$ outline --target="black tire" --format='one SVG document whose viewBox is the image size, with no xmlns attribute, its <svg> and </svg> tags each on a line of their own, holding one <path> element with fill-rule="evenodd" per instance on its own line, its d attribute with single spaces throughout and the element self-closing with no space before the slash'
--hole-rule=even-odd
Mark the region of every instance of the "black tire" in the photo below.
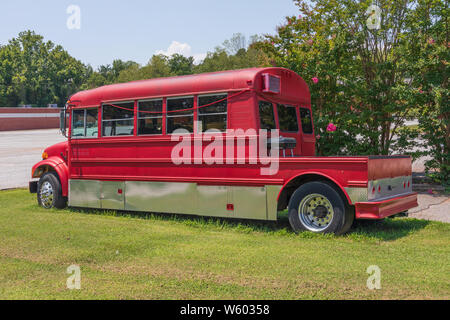
<svg viewBox="0 0 450 320">
<path fill-rule="evenodd" d="M 67 205 L 67 198 L 63 197 L 61 184 L 59 178 L 56 174 L 52 172 L 48 172 L 41 177 L 38 183 L 37 196 L 38 204 L 42 207 L 46 209 L 56 208 L 59 209 L 64 209 Z"/>
<path fill-rule="evenodd" d="M 295 191 L 290 200 L 288 207 L 290 224 L 295 232 L 310 231 L 317 233 L 333 233 L 337 235 L 343 234 L 351 228 L 354 220 L 354 209 L 348 205 L 346 199 L 343 198 L 333 185 L 326 182 L 310 182 L 301 186 Z"/>
</svg>

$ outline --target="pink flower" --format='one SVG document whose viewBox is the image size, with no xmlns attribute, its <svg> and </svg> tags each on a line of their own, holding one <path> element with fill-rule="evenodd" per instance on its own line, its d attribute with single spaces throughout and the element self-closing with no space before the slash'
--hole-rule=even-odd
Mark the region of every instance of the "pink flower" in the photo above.
<svg viewBox="0 0 450 320">
<path fill-rule="evenodd" d="M 333 123 L 330 123 L 327 127 L 327 131 L 330 132 L 334 132 L 338 129 L 337 128 Z"/>
<path fill-rule="evenodd" d="M 315 78 L 312 78 L 313 83 L 316 84 L 320 81 L 319 80 L 317 77 L 313 77 Z"/>
<path fill-rule="evenodd" d="M 434 190 L 430 189 L 428 190 L 428 194 L 433 195 L 433 191 Z"/>
<path fill-rule="evenodd" d="M 310 45 L 313 45 L 314 44 L 314 40 L 312 39 L 311 39 L 306 42 Z"/>
<path fill-rule="evenodd" d="M 316 137 L 317 140 L 321 138 L 320 134 L 319 136 L 318 134 Z"/>
</svg>

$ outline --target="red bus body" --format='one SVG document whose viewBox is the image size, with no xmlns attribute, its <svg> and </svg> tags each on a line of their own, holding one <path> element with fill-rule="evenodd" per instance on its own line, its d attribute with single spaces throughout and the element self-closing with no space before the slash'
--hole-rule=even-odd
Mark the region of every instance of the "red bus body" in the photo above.
<svg viewBox="0 0 450 320">
<path fill-rule="evenodd" d="M 98 138 L 72 139 L 70 127 L 67 143 L 59 144 L 47 149 L 48 158 L 35 165 L 32 170 L 32 178 L 38 178 L 48 171 L 56 172 L 61 182 L 63 195 L 68 197 L 69 206 L 122 210 L 187 214 L 207 216 L 265 220 L 276 220 L 278 211 L 285 209 L 293 192 L 303 183 L 313 181 L 327 181 L 335 186 L 350 206 L 354 206 L 356 219 L 379 219 L 402 212 L 417 206 L 417 195 L 412 192 L 411 157 L 397 156 L 315 157 L 315 133 L 303 133 L 300 110 L 311 109 L 310 92 L 304 80 L 294 72 L 281 68 L 264 68 L 221 72 L 179 77 L 147 80 L 112 85 L 78 93 L 71 97 L 69 110 L 95 109 L 98 113 Z M 272 103 L 277 128 L 279 129 L 278 104 L 294 106 L 298 122 L 298 132 L 281 132 L 281 136 L 293 138 L 297 141 L 295 148 L 280 153 L 278 174 L 269 176 L 261 175 L 261 164 L 220 164 L 210 165 L 197 163 L 176 165 L 171 158 L 171 152 L 177 143 L 167 132 L 167 99 L 190 96 L 194 98 L 193 119 L 198 119 L 198 96 L 210 94 L 227 94 L 227 129 L 260 129 L 259 101 Z M 125 101 L 134 104 L 134 130 L 131 136 L 102 137 L 102 105 L 107 104 L 118 104 Z M 158 135 L 137 135 L 138 100 L 162 99 L 162 133 Z M 194 133 L 199 129 L 194 121 Z M 250 152 L 246 144 L 246 156 Z M 192 149 L 192 158 L 197 157 Z"/>
</svg>

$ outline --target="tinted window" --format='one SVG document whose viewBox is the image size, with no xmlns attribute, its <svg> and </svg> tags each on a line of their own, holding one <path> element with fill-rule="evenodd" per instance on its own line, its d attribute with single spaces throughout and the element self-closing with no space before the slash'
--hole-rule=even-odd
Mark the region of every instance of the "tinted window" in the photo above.
<svg viewBox="0 0 450 320">
<path fill-rule="evenodd" d="M 259 109 L 260 119 L 261 129 L 271 130 L 272 129 L 276 129 L 274 113 L 273 106 L 273 104 L 265 101 L 260 101 L 259 104 Z"/>
<path fill-rule="evenodd" d="M 278 105 L 278 115 L 279 119 L 280 131 L 285 132 L 298 132 L 298 122 L 296 108 L 292 106 L 286 105 Z"/>
<path fill-rule="evenodd" d="M 202 125 L 202 131 L 204 132 L 208 130 L 213 129 L 219 130 L 224 132 L 227 128 L 227 96 L 225 93 L 224 95 L 204 96 L 200 96 L 198 99 L 198 118 Z"/>
<path fill-rule="evenodd" d="M 102 131 L 102 135 L 107 137 L 110 136 L 115 136 L 134 135 L 134 102 L 129 102 L 127 103 L 121 103 L 107 104 L 103 105 L 103 115 L 102 122 L 103 126 Z"/>
<path fill-rule="evenodd" d="M 86 136 L 89 137 L 98 137 L 98 110 L 96 109 L 89 109 L 87 110 L 86 111 Z"/>
<path fill-rule="evenodd" d="M 307 134 L 311 134 L 313 133 L 313 129 L 311 113 L 309 109 L 304 108 L 300 108 L 300 110 L 301 120 L 303 133 Z"/>
<path fill-rule="evenodd" d="M 157 99 L 159 100 L 141 101 L 138 102 L 138 135 L 145 135 L 162 134 L 162 127 L 163 115 L 162 111 L 163 103 L 162 99 Z"/>
<path fill-rule="evenodd" d="M 193 96 L 188 98 L 167 98 L 167 133 L 170 134 L 179 129 L 184 129 L 192 133 L 193 131 L 194 100 Z"/>
<path fill-rule="evenodd" d="M 72 138 L 83 138 L 88 137 L 86 138 L 98 137 L 98 109 L 85 109 L 83 110 L 74 110 L 72 117 Z"/>
<path fill-rule="evenodd" d="M 75 138 L 80 137 L 84 137 L 85 135 L 84 122 L 84 118 L 85 110 L 75 110 L 73 111 L 72 120 L 72 137 Z"/>
</svg>

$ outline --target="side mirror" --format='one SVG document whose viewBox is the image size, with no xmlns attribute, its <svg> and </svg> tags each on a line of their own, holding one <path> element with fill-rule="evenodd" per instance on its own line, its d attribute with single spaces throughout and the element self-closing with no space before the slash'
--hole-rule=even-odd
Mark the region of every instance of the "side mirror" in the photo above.
<svg viewBox="0 0 450 320">
<path fill-rule="evenodd" d="M 67 111 L 67 107 L 65 106 L 64 108 L 60 110 L 60 130 L 61 134 L 65 137 L 67 137 L 66 128 L 67 130 Z"/>
</svg>

